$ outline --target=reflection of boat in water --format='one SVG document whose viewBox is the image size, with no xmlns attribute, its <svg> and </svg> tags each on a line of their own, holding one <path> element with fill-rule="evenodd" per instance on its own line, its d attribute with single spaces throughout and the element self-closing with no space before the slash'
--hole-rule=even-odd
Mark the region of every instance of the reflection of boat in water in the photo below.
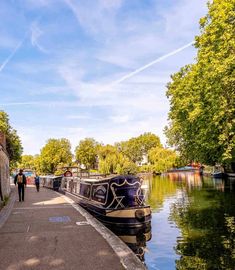
<svg viewBox="0 0 235 270">
<path fill-rule="evenodd" d="M 116 234 L 121 240 L 127 244 L 142 262 L 144 262 L 144 257 L 146 246 L 146 242 L 150 240 L 151 240 L 151 226 L 149 223 L 149 226 L 142 228 L 136 228 L 135 234 L 134 232 L 133 234 L 133 230 L 126 229 L 122 229 L 117 226 L 107 226 L 110 230 Z"/>
<path fill-rule="evenodd" d="M 124 176 L 121 175 L 117 176 L 111 176 L 106 178 L 96 179 L 97 178 L 80 179 L 76 177 L 63 177 L 61 188 L 78 196 L 79 204 L 87 210 L 99 220 L 108 226 L 113 225 L 125 228 L 130 228 L 135 231 L 136 227 L 149 227 L 151 220 L 151 215 L 150 206 L 145 205 L 145 197 L 141 188 L 141 182 L 139 177 L 128 175 Z"/>
<path fill-rule="evenodd" d="M 224 172 L 224 168 L 223 167 L 219 165 L 215 165 L 212 173 L 211 174 L 212 177 L 215 178 L 225 178 L 227 176 Z"/>
<path fill-rule="evenodd" d="M 211 172 L 211 176 L 214 178 L 221 178 L 221 179 L 226 177 L 226 174 L 220 171 L 216 171 L 212 173 Z"/>
</svg>

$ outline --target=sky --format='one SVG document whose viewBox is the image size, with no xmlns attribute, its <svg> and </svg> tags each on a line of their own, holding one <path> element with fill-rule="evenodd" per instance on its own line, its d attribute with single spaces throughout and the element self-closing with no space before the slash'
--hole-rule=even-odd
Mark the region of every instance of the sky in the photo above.
<svg viewBox="0 0 235 270">
<path fill-rule="evenodd" d="M 21 0 L 0 0 L 0 109 L 8 113 L 11 126 L 16 129 L 24 147 L 24 154 L 38 154 L 49 138 L 66 138 L 70 140 L 73 150 L 85 137 L 92 137 L 99 142 L 110 144 L 135 137 L 146 132 L 157 134 L 165 146 L 166 140 L 163 130 L 168 123 L 169 101 L 166 96 L 166 85 L 171 80 L 170 75 L 178 71 L 182 67 L 195 61 L 196 51 L 192 44 L 194 37 L 200 33 L 199 19 L 207 13 L 206 0 Z"/>
</svg>

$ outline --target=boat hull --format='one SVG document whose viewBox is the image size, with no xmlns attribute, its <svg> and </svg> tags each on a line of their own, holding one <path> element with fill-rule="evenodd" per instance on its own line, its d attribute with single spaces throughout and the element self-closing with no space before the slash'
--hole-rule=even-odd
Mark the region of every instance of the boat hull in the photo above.
<svg viewBox="0 0 235 270">
<path fill-rule="evenodd" d="M 88 202 L 83 202 L 85 201 L 81 198 L 79 202 L 79 204 L 100 221 L 105 225 L 108 227 L 117 226 L 121 230 L 125 228 L 129 229 L 133 228 L 133 233 L 140 228 L 147 228 L 151 226 L 151 211 L 149 206 L 137 207 L 132 207 L 121 209 L 107 209 L 94 205 L 93 205 Z"/>
</svg>

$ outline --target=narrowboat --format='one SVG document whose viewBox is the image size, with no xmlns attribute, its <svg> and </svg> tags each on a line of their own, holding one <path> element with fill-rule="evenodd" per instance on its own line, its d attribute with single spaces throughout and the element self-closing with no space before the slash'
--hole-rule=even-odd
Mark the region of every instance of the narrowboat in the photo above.
<svg viewBox="0 0 235 270">
<path fill-rule="evenodd" d="M 61 186 L 62 176 L 59 176 L 50 175 L 46 176 L 40 176 L 40 182 L 41 182 L 40 184 L 44 187 L 46 187 L 52 189 L 56 191 L 60 191 L 59 190 Z"/>
<path fill-rule="evenodd" d="M 77 177 L 63 177 L 61 188 L 66 191 L 72 193 L 78 197 L 78 203 L 106 226 L 110 227 L 115 226 L 131 229 L 134 234 L 136 229 L 150 226 L 151 222 L 151 213 L 150 206 L 145 205 L 145 196 L 141 186 L 141 180 L 139 177 L 131 175 L 117 175 L 99 179 L 95 178 L 81 179 Z"/>
</svg>

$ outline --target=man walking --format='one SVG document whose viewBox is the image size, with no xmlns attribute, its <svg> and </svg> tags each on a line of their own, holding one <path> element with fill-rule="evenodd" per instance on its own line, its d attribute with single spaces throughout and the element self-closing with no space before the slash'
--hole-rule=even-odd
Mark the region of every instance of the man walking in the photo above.
<svg viewBox="0 0 235 270">
<path fill-rule="evenodd" d="M 18 174 L 15 176 L 14 181 L 15 185 L 18 184 L 18 191 L 19 197 L 19 201 L 24 201 L 24 189 L 26 185 L 26 178 L 24 174 L 23 173 L 23 169 L 20 169 Z"/>
<path fill-rule="evenodd" d="M 39 192 L 40 184 L 40 178 L 36 173 L 35 179 L 35 183 L 37 191 L 38 192 Z"/>
</svg>

